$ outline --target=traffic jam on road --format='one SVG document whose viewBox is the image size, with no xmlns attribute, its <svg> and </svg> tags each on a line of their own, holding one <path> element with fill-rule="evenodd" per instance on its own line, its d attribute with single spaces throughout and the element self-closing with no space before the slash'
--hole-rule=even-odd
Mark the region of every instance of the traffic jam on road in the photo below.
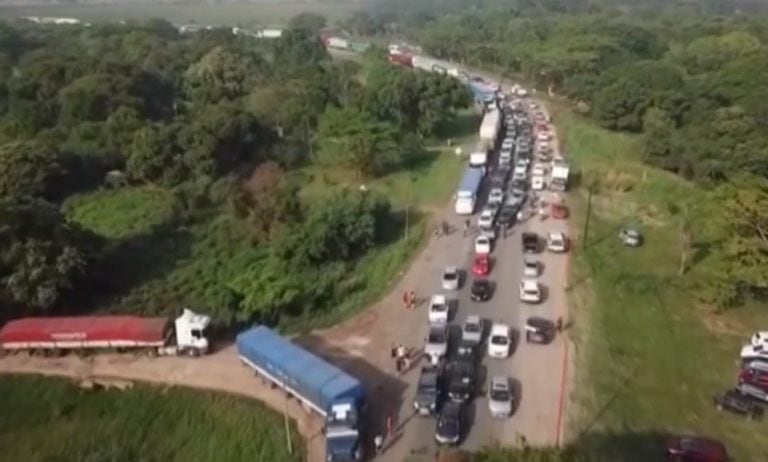
<svg viewBox="0 0 768 462">
<path fill-rule="evenodd" d="M 569 249 L 568 237 L 558 229 L 541 235 L 530 230 L 518 232 L 523 259 L 519 261 L 521 277 L 519 281 L 497 278 L 492 281 L 495 263 L 494 254 L 518 226 L 529 220 L 560 220 L 568 218 L 568 208 L 558 193 L 566 190 L 569 168 L 564 159 L 554 153 L 549 117 L 520 89 L 508 96 L 502 96 L 486 102 L 477 145 L 470 158 L 456 195 L 454 211 L 465 221 L 463 233 L 472 250 L 469 267 L 449 266 L 444 269 L 440 283 L 443 292 L 430 295 L 427 311 L 428 330 L 423 351 L 428 363 L 421 368 L 413 404 L 414 412 L 421 416 L 434 418 L 434 439 L 438 445 L 458 445 L 463 443 L 471 424 L 470 414 L 476 415 L 478 404 L 493 419 L 508 420 L 520 404 L 520 390 L 509 366 L 503 366 L 514 353 L 519 329 L 525 332 L 524 341 L 533 344 L 550 344 L 562 328 L 562 320 L 536 315 L 526 317 L 523 327 L 482 316 L 484 302 L 490 301 L 498 290 L 497 284 L 517 284 L 519 301 L 523 304 L 536 306 L 543 301 L 545 289 L 539 281 L 546 268 L 539 258 L 541 252 L 566 253 Z M 470 307 L 462 307 L 463 317 L 457 306 L 462 298 L 458 293 L 467 287 Z M 485 357 L 501 365 L 483 366 Z M 470 217 L 478 211 L 475 227 Z M 475 403 L 481 395 L 485 403 Z"/>
</svg>

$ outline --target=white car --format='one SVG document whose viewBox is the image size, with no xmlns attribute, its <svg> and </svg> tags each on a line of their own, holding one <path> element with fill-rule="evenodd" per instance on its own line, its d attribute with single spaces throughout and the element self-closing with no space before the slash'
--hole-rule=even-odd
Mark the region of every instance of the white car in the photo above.
<svg viewBox="0 0 768 462">
<path fill-rule="evenodd" d="M 499 161 L 499 165 L 507 165 L 511 164 L 512 160 L 512 151 L 510 150 L 504 151 L 506 150 L 502 150 L 500 153 Z"/>
<path fill-rule="evenodd" d="M 502 143 L 502 149 L 512 149 L 514 145 L 514 139 L 510 138 L 505 138 Z"/>
<path fill-rule="evenodd" d="M 536 149 L 538 153 L 547 153 L 551 151 L 551 147 L 549 143 L 550 142 L 538 142 L 536 145 Z"/>
<path fill-rule="evenodd" d="M 494 188 L 489 192 L 488 201 L 489 204 L 499 204 L 503 203 L 504 199 L 504 192 L 502 188 Z"/>
<path fill-rule="evenodd" d="M 493 418 L 505 419 L 511 415 L 514 398 L 510 384 L 510 380 L 506 377 L 502 376 L 496 376 L 491 379 L 489 390 L 488 399 L 489 412 Z"/>
<path fill-rule="evenodd" d="M 532 279 L 523 279 L 520 283 L 519 294 L 520 300 L 526 303 L 537 303 L 541 302 L 541 289 L 538 282 Z"/>
<path fill-rule="evenodd" d="M 497 323 L 492 326 L 490 331 L 487 350 L 490 358 L 507 358 L 509 355 L 511 343 L 511 329 L 507 324 Z"/>
<path fill-rule="evenodd" d="M 537 141 L 541 142 L 550 141 L 552 135 L 548 132 L 539 132 L 536 137 Z"/>
<path fill-rule="evenodd" d="M 476 254 L 491 254 L 491 240 L 488 236 L 480 235 L 475 239 L 475 243 L 474 245 Z"/>
<path fill-rule="evenodd" d="M 478 226 L 481 228 L 485 228 L 492 227 L 494 223 L 495 217 L 495 212 L 491 209 L 486 208 L 482 210 L 482 211 L 478 220 Z"/>
<path fill-rule="evenodd" d="M 531 181 L 531 186 L 532 190 L 537 191 L 543 191 L 545 188 L 545 181 L 543 176 L 534 176 Z"/>
<path fill-rule="evenodd" d="M 458 290 L 459 286 L 460 275 L 459 270 L 456 266 L 449 266 L 445 268 L 442 279 L 442 289 L 449 291 L 453 291 Z"/>
<path fill-rule="evenodd" d="M 462 340 L 477 344 L 481 343 L 483 332 L 483 326 L 481 318 L 477 315 L 471 315 L 466 318 L 462 327 Z"/>
<path fill-rule="evenodd" d="M 567 252 L 568 248 L 568 241 L 564 233 L 560 232 L 550 232 L 547 237 L 547 250 L 556 253 L 560 253 Z"/>
<path fill-rule="evenodd" d="M 523 275 L 527 278 L 537 278 L 540 274 L 540 268 L 541 270 L 540 264 L 538 261 L 531 259 L 524 259 L 523 264 Z"/>
<path fill-rule="evenodd" d="M 539 163 L 535 164 L 532 170 L 532 174 L 534 177 L 538 176 L 542 177 L 546 175 L 546 167 L 543 165 Z"/>
<path fill-rule="evenodd" d="M 448 303 L 445 295 L 436 294 L 431 297 L 428 313 L 428 319 L 430 324 L 447 324 L 449 311 Z"/>
<path fill-rule="evenodd" d="M 527 172 L 524 170 L 514 169 L 512 177 L 512 181 L 525 181 L 527 178 Z"/>
<path fill-rule="evenodd" d="M 441 360 L 445 358 L 448 350 L 448 339 L 449 335 L 448 331 L 447 324 L 437 324 L 433 325 L 430 325 L 427 337 L 424 352 L 429 359 L 431 364 L 438 365 Z"/>
</svg>

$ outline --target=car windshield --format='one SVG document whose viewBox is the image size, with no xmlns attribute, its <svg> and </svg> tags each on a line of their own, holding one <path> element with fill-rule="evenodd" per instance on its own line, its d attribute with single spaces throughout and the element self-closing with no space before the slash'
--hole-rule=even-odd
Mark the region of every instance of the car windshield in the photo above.
<svg viewBox="0 0 768 462">
<path fill-rule="evenodd" d="M 447 310 L 447 305 L 441 302 L 437 302 L 433 304 L 431 310 L 437 312 L 441 312 Z"/>
<path fill-rule="evenodd" d="M 495 335 L 491 337 L 491 343 L 495 345 L 507 345 L 508 343 L 508 339 L 506 336 L 500 335 Z"/>
<path fill-rule="evenodd" d="M 510 395 L 508 391 L 506 390 L 492 389 L 490 395 L 491 399 L 495 401 L 509 401 L 510 399 Z"/>
<path fill-rule="evenodd" d="M 479 325 L 474 323 L 469 323 L 465 324 L 464 329 L 467 332 L 472 332 L 470 333 L 480 332 L 480 330 L 481 330 Z"/>
<path fill-rule="evenodd" d="M 538 294 L 538 290 L 537 289 L 529 288 L 527 289 L 525 289 L 524 292 L 529 295 L 536 295 Z"/>
<path fill-rule="evenodd" d="M 444 275 L 444 279 L 447 280 L 454 280 L 458 278 L 457 272 L 453 271 L 446 271 L 446 273 Z"/>
<path fill-rule="evenodd" d="M 530 261 L 525 261 L 524 263 L 526 267 L 532 269 L 536 269 L 538 263 Z"/>
<path fill-rule="evenodd" d="M 475 282 L 472 287 L 472 291 L 476 293 L 480 293 L 485 292 L 487 291 L 488 287 L 487 283 L 481 282 Z"/>
<path fill-rule="evenodd" d="M 441 331 L 431 331 L 428 337 L 428 343 L 436 344 L 440 344 L 445 343 L 446 339 L 445 338 L 445 333 Z"/>
<path fill-rule="evenodd" d="M 448 435 L 452 436 L 458 434 L 459 426 L 458 419 L 454 416 L 443 416 L 438 423 L 438 432 L 443 435 Z"/>
</svg>

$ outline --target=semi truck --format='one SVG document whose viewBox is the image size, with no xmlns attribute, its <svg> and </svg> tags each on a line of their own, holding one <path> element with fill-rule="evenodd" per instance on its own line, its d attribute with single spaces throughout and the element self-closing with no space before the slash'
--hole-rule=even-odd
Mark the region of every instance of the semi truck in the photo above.
<svg viewBox="0 0 768 462">
<path fill-rule="evenodd" d="M 92 351 L 144 351 L 154 355 L 172 355 L 185 354 L 191 356 L 197 356 L 207 353 L 209 349 L 209 343 L 205 332 L 211 320 L 209 316 L 196 313 L 188 309 L 184 309 L 182 314 L 174 320 L 164 317 L 147 317 L 114 315 L 65 317 L 33 317 L 17 319 L 6 323 L 0 330 L 0 353 L 21 352 L 39 353 L 46 355 L 57 355 L 71 351 L 83 352 Z"/>
<path fill-rule="evenodd" d="M 553 160 L 551 175 L 550 188 L 553 191 L 566 191 L 568 186 L 569 166 L 562 158 L 557 158 Z"/>
<path fill-rule="evenodd" d="M 478 191 L 483 177 L 483 170 L 476 168 L 468 167 L 465 171 L 455 198 L 455 212 L 460 215 L 470 215 L 474 212 L 476 204 Z"/>
<path fill-rule="evenodd" d="M 486 169 L 488 162 L 488 151 L 484 142 L 478 142 L 473 150 L 470 154 L 469 159 L 469 163 L 470 167 L 482 169 Z"/>
<path fill-rule="evenodd" d="M 480 126 L 479 135 L 481 142 L 484 143 L 486 149 L 491 150 L 495 148 L 501 125 L 500 111 L 493 109 L 485 113 Z"/>
<path fill-rule="evenodd" d="M 325 418 L 326 460 L 330 462 L 357 462 L 363 459 L 362 428 L 362 416 L 365 406 L 365 393 L 363 385 L 360 381 L 333 365 L 311 353 L 265 326 L 257 326 L 237 335 L 236 342 L 238 354 L 242 362 L 270 383 L 300 400 L 302 404 Z"/>
</svg>

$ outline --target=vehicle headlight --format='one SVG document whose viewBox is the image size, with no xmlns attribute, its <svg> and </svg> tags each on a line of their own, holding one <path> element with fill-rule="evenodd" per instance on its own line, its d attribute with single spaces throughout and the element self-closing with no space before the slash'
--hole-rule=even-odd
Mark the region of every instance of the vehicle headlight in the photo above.
<svg viewBox="0 0 768 462">
<path fill-rule="evenodd" d="M 414 401 L 413 404 L 414 409 L 419 409 L 419 407 L 420 407 L 418 402 Z"/>
</svg>

